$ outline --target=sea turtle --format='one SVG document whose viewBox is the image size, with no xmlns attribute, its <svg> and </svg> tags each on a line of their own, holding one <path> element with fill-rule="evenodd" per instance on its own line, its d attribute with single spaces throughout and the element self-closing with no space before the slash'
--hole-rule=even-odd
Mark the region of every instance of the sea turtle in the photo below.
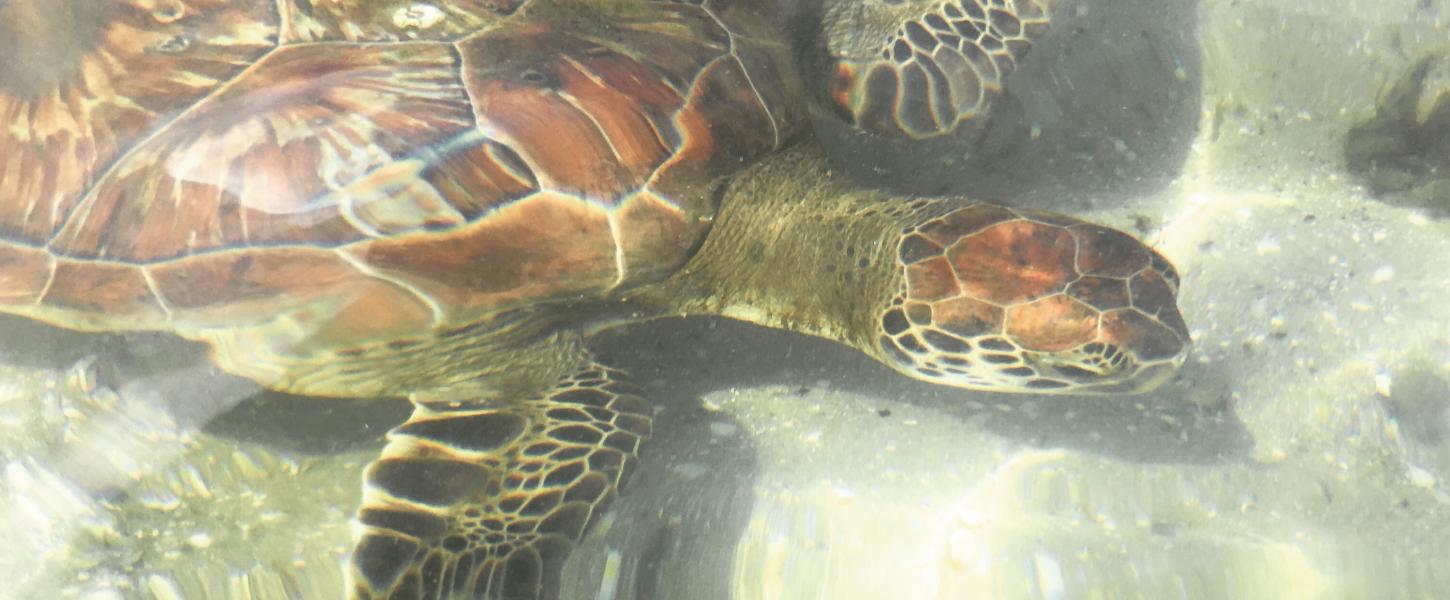
<svg viewBox="0 0 1450 600">
<path fill-rule="evenodd" d="M 944 136 L 986 111 L 1015 62 L 1047 25 L 1046 0 L 826 0 L 803 13 L 817 20 L 801 45 L 782 34 L 770 0 L 432 0 L 11 0 L 0 7 L 0 310 L 81 331 L 162 330 L 209 343 L 214 364 L 278 390 L 317 396 L 409 396 L 415 408 L 367 470 L 347 577 L 351 596 L 528 598 L 556 596 L 560 563 L 628 473 L 651 429 L 651 406 L 587 350 L 588 335 L 602 324 L 667 315 L 722 315 L 842 341 L 913 378 L 971 389 L 1069 393 L 1132 393 L 1157 386 L 1181 364 L 1190 343 L 1174 301 L 1179 279 L 1165 258 L 1126 234 L 1063 216 L 947 198 L 897 198 L 837 177 L 806 125 L 812 106 L 826 105 L 861 129 L 908 137 Z"/>
</svg>

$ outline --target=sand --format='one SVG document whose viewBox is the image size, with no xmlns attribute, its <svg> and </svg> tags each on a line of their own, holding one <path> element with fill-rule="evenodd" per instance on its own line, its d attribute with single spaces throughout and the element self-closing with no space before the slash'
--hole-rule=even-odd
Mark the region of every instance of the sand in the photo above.
<svg viewBox="0 0 1450 600">
<path fill-rule="evenodd" d="M 1025 159 L 1000 164 L 1001 180 L 973 188 L 1136 231 L 1170 257 L 1184 275 L 1181 302 L 1196 348 L 1179 378 L 1153 394 L 1124 398 L 1030 397 L 960 392 L 909 382 L 845 348 L 720 320 L 664 321 L 609 334 L 600 353 L 631 371 L 663 400 L 657 436 L 630 487 L 568 565 L 566 582 L 578 598 L 1424 598 L 1450 582 L 1450 275 L 1450 197 L 1437 209 L 1433 186 L 1400 195 L 1373 190 L 1345 165 L 1345 132 L 1375 117 L 1378 103 L 1416 61 L 1450 43 L 1450 5 L 1442 0 L 1204 1 L 1198 4 L 1127 1 L 1078 14 L 1083 31 L 1013 86 L 1051 90 L 1023 101 L 1024 116 L 1040 130 Z M 0 597 L 311 598 L 336 596 L 360 469 L 376 450 L 376 435 L 405 409 L 385 404 L 296 405 L 279 400 L 234 411 L 158 406 L 149 392 L 189 379 L 186 372 L 149 376 L 114 391 L 94 381 L 94 362 L 67 372 L 8 367 L 0 376 L 0 578 L 18 583 Z M 896 185 L 950 188 L 918 173 Z M 253 390 L 233 383 L 218 398 L 244 397 Z"/>
</svg>

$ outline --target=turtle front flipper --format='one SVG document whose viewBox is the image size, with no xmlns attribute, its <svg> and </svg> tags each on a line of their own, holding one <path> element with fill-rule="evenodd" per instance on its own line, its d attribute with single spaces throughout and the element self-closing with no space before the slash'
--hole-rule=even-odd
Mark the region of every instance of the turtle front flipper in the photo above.
<svg viewBox="0 0 1450 600">
<path fill-rule="evenodd" d="M 610 499 L 631 470 L 641 443 L 651 434 L 651 416 L 648 405 L 618 380 L 619 373 L 592 363 L 551 389 L 520 400 L 500 403 L 466 399 L 416 399 L 413 417 L 389 433 L 384 454 L 366 470 L 363 502 L 357 517 L 357 539 L 350 562 L 348 588 L 354 598 L 446 598 L 531 599 L 557 598 L 562 564 L 592 518 Z"/>
<path fill-rule="evenodd" d="M 829 103 L 846 121 L 861 129 L 918 139 L 950 134 L 962 123 L 987 113 L 994 98 L 1002 92 L 1004 81 L 1033 43 L 1049 29 L 1049 13 L 1057 0 L 968 0 L 929 1 L 830 0 L 824 14 L 824 52 L 829 62 Z"/>
</svg>

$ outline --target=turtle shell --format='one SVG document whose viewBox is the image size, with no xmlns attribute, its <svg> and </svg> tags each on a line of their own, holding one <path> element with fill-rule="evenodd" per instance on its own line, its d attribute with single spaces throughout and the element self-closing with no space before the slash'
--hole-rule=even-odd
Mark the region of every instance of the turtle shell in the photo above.
<svg viewBox="0 0 1450 600">
<path fill-rule="evenodd" d="M 0 248 L 0 310 L 76 329 L 160 329 L 207 340 L 225 332 L 250 331 L 276 345 L 281 325 L 313 349 L 336 351 L 473 325 L 504 309 L 560 298 L 590 297 L 661 278 L 683 263 L 704 234 L 715 211 L 711 183 L 782 143 L 797 120 L 789 54 L 769 29 L 736 7 L 726 12 L 707 3 L 510 0 L 443 0 L 405 3 L 242 0 L 12 0 L 0 4 L 0 57 L 0 80 Z"/>
</svg>

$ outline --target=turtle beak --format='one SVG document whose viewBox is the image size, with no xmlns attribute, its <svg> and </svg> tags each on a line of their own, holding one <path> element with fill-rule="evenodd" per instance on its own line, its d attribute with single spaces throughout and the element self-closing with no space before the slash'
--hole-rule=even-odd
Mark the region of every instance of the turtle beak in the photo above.
<svg viewBox="0 0 1450 600">
<path fill-rule="evenodd" d="M 1069 354 L 1042 354 L 1029 357 L 1027 362 L 1036 367 L 1036 371 L 1069 384 L 1052 391 L 1061 393 L 1096 395 L 1145 393 L 1154 390 L 1172 378 L 1188 356 L 1190 344 L 1176 336 L 1152 343 L 1159 348 L 1174 344 L 1179 349 L 1170 356 L 1146 360 L 1131 350 L 1117 345 L 1097 343 L 1086 345 Z M 1153 332 L 1160 336 L 1164 332 Z"/>
</svg>

